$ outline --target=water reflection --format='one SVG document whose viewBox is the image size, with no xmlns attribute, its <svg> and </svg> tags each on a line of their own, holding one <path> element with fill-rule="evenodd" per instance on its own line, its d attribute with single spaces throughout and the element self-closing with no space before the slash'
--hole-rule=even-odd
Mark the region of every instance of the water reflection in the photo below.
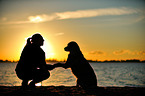
<svg viewBox="0 0 145 96">
<path fill-rule="evenodd" d="M 139 87 L 144 86 L 145 88 L 145 68 L 145 64 L 143 63 L 106 63 L 91 63 L 91 65 L 95 71 L 96 75 L 97 73 L 98 81 L 98 86 L 141 86 Z M 66 86 L 75 86 L 76 80 L 76 79 L 73 74 L 72 74 L 70 69 L 63 70 L 65 69 L 62 68 L 57 68 L 53 70 L 49 73 L 51 74 L 50 78 L 42 82 L 42 86 L 52 86 L 50 85 L 57 86 L 63 85 Z M 21 84 L 21 80 L 17 78 L 17 77 L 14 70 L 16 65 L 16 63 L 0 63 L 0 85 L 7 86 L 20 86 Z M 40 84 L 39 85 L 40 87 Z"/>
</svg>

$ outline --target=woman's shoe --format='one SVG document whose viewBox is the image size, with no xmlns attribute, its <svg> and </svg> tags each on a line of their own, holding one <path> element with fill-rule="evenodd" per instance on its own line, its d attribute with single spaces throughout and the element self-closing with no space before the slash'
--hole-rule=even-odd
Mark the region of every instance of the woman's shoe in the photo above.
<svg viewBox="0 0 145 96">
<path fill-rule="evenodd" d="M 33 88 L 36 88 L 35 84 L 33 81 L 31 83 L 30 81 L 29 88 L 35 89 Z"/>
</svg>

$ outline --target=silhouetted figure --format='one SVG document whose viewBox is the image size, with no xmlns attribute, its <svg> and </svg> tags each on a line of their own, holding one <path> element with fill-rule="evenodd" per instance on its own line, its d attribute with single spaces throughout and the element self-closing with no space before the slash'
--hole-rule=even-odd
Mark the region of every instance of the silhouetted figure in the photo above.
<svg viewBox="0 0 145 96">
<path fill-rule="evenodd" d="M 76 76 L 77 80 L 77 86 L 81 86 L 84 89 L 88 91 L 89 91 L 93 90 L 97 88 L 97 79 L 95 74 L 92 68 L 85 58 L 84 57 L 77 43 L 72 41 L 72 42 L 69 43 L 67 47 L 63 48 L 66 50 L 64 51 L 68 51 L 71 53 L 68 56 L 67 60 L 65 64 L 61 63 L 54 64 L 55 67 L 58 67 L 71 68 L 73 74 Z"/>
<path fill-rule="evenodd" d="M 32 37 L 27 39 L 27 43 L 23 50 L 19 61 L 17 65 L 15 70 L 18 77 L 19 78 L 22 80 L 22 86 L 23 88 L 27 88 L 28 86 L 28 81 L 31 80 L 32 80 L 29 85 L 29 86 L 33 88 L 34 86 L 35 88 L 35 83 L 41 82 L 42 81 L 48 78 L 49 78 L 50 74 L 48 70 L 51 70 L 55 67 L 52 65 L 47 65 L 45 61 L 45 52 L 39 47 L 42 46 L 43 46 L 44 39 L 43 38 L 40 34 L 34 34 Z"/>
</svg>

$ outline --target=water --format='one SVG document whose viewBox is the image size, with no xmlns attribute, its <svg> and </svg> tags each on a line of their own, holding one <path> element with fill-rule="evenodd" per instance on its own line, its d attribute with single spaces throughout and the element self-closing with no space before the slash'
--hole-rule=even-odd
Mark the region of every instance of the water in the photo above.
<svg viewBox="0 0 145 96">
<path fill-rule="evenodd" d="M 98 86 L 117 86 L 121 87 L 126 86 L 143 87 L 145 87 L 145 63 L 90 63 L 94 70 L 97 76 L 98 82 Z M 42 82 L 42 86 L 62 86 L 60 85 L 67 86 L 75 86 L 76 84 L 76 79 L 74 75 L 72 74 L 70 69 L 57 68 L 51 71 L 50 72 L 51 76 L 46 80 Z M 17 77 L 14 70 L 15 70 L 16 63 L 0 63 L 0 85 L 3 86 L 20 86 L 21 84 L 21 80 L 18 78 Z"/>
</svg>

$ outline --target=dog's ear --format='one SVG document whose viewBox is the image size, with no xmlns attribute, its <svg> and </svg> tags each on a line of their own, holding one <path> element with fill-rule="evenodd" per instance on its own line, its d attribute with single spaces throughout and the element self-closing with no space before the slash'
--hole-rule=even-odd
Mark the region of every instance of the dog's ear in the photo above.
<svg viewBox="0 0 145 96">
<path fill-rule="evenodd" d="M 76 52 L 74 51 L 80 51 L 80 49 L 77 43 L 73 41 L 69 43 L 68 44 L 67 49 L 70 51 Z"/>
<path fill-rule="evenodd" d="M 66 51 L 79 52 L 80 50 L 80 49 L 77 43 L 73 41 L 71 42 L 69 42 L 67 46 L 67 47 L 64 48 L 65 52 Z"/>
</svg>

